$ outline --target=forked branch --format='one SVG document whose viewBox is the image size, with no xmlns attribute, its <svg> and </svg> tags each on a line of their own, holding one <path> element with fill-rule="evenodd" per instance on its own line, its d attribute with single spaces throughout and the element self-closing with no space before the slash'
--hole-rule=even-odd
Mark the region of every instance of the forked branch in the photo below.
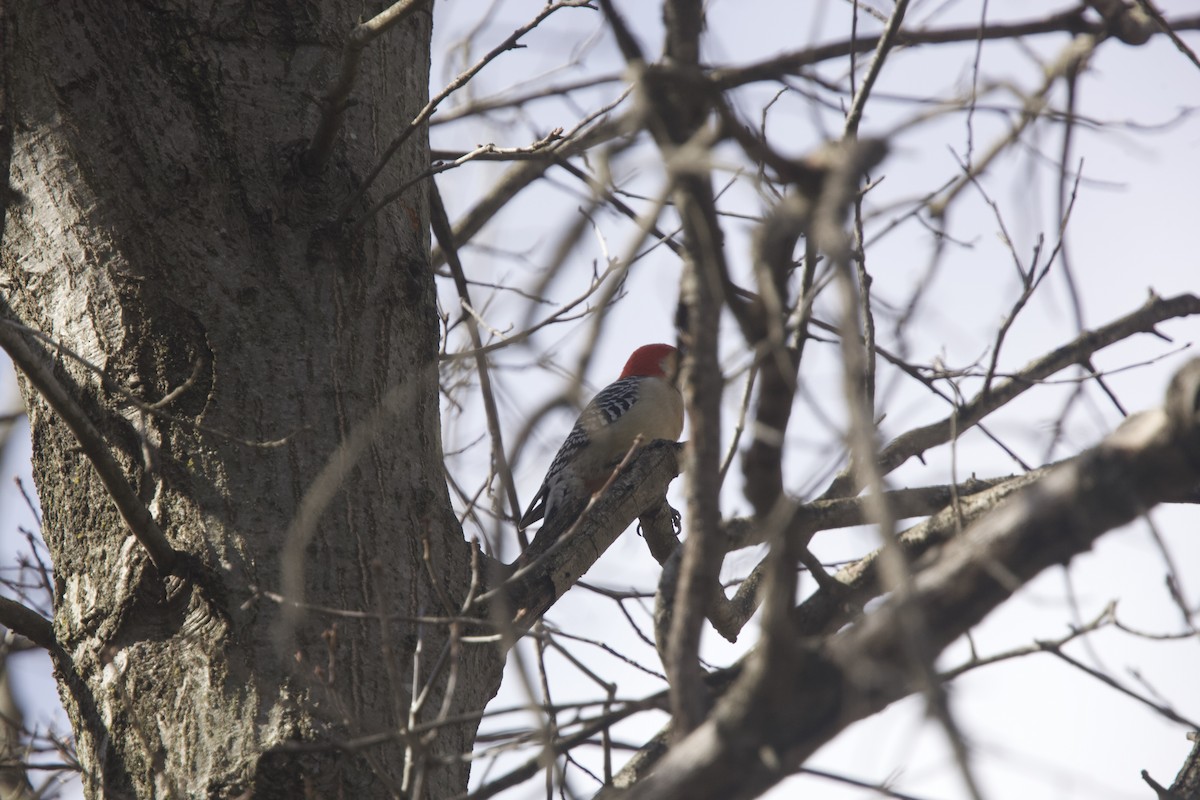
<svg viewBox="0 0 1200 800">
<path fill-rule="evenodd" d="M 656 769 L 623 796 L 633 798 L 747 798 L 756 796 L 851 723 L 871 715 L 914 690 L 914 674 L 897 616 L 915 610 L 924 622 L 924 640 L 936 655 L 1045 568 L 1070 561 L 1107 531 L 1131 521 L 1155 505 L 1189 492 L 1200 480 L 1200 360 L 1194 360 L 1176 374 L 1162 408 L 1134 416 L 1098 446 L 1061 465 L 990 512 L 947 547 L 934 563 L 915 576 L 908 598 L 892 598 L 852 627 L 821 645 L 807 645 L 785 671 L 764 663 L 752 653 L 740 674 L 707 721 L 666 754 Z"/>
</svg>

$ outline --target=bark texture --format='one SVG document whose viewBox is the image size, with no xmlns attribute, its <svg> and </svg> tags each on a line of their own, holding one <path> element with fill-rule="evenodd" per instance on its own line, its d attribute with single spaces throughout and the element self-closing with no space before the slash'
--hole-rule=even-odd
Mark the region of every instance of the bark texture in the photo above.
<svg viewBox="0 0 1200 800">
<path fill-rule="evenodd" d="M 481 708 L 498 684 L 501 660 L 491 648 L 454 648 L 460 678 L 451 703 L 443 708 L 438 676 L 421 711 L 410 721 L 411 687 L 421 688 L 448 639 L 444 628 L 310 612 L 289 623 L 281 605 L 262 593 L 281 589 L 285 541 L 307 496 L 312 536 L 303 554 L 304 601 L 318 606 L 402 615 L 442 614 L 445 599 L 460 600 L 470 579 L 470 555 L 450 509 L 442 468 L 437 389 L 437 330 L 424 191 L 413 191 L 358 228 L 336 220 L 390 142 L 417 113 L 427 96 L 430 16 L 421 12 L 368 47 L 334 155 L 319 176 L 305 177 L 297 163 L 320 112 L 318 99 L 339 65 L 341 41 L 357 21 L 383 7 L 359 2 L 175 2 L 151 5 L 82 0 L 65 5 L 32 1 L 8 4 L 9 107 L 13 144 L 9 181 L 20 196 L 8 208 L 0 284 L 7 316 L 46 334 L 100 370 L 100 376 L 54 345 L 39 344 L 58 377 L 101 429 L 125 474 L 183 559 L 184 574 L 164 580 L 148 562 L 64 424 L 26 387 L 45 535 L 54 559 L 59 686 L 75 729 L 90 797 L 390 797 L 420 781 L 431 796 L 450 796 L 465 787 L 467 765 L 437 757 L 470 749 L 475 724 L 443 727 L 407 760 L 401 736 L 369 747 L 326 747 L 452 711 Z M 423 131 L 409 139 L 370 188 L 349 206 L 351 224 L 391 188 L 429 162 Z M 377 423 L 357 453 L 337 450 L 372 415 Z M 312 503 L 315 479 L 332 462 L 328 502 Z M 151 403 L 168 398 L 158 415 L 135 406 L 118 386 Z"/>
</svg>

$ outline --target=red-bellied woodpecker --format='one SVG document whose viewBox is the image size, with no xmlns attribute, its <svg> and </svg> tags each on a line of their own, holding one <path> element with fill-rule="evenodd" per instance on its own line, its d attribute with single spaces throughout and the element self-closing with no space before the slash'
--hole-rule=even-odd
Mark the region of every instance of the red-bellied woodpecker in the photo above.
<svg viewBox="0 0 1200 800">
<path fill-rule="evenodd" d="M 544 517 L 543 530 L 557 538 L 583 509 L 591 495 L 600 490 L 640 436 L 644 444 L 656 439 L 678 440 L 683 426 L 683 399 L 675 383 L 679 367 L 679 354 L 675 347 L 664 344 L 651 344 L 640 347 L 632 353 L 619 378 L 599 392 L 583 411 L 553 460 L 541 486 L 519 524 L 522 529 Z"/>
</svg>

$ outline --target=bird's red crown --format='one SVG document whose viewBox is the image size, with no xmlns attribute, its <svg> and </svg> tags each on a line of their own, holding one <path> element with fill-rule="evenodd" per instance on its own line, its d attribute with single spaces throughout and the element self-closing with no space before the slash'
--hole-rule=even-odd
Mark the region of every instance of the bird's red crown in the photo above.
<svg viewBox="0 0 1200 800">
<path fill-rule="evenodd" d="M 672 362 L 678 360 L 678 350 L 671 345 L 658 343 L 641 346 L 632 353 L 620 375 L 621 379 L 632 376 L 665 377 L 672 368 Z"/>
</svg>

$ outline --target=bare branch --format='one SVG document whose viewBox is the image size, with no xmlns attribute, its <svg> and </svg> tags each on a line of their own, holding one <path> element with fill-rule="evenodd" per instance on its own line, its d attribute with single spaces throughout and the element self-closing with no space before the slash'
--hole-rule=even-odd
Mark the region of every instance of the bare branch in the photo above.
<svg viewBox="0 0 1200 800">
<path fill-rule="evenodd" d="M 1200 69 L 1200 58 L 1182 39 L 1176 32 L 1172 24 L 1166 20 L 1162 14 L 1153 4 L 1150 0 L 1136 0 L 1140 9 L 1146 13 L 1171 40 L 1178 50 L 1184 54 L 1196 67 Z"/>
<path fill-rule="evenodd" d="M 925 45 L 1015 39 L 1022 37 L 1062 32 L 1103 36 L 1108 30 L 1108 23 L 1090 21 L 1084 14 L 1083 7 L 1076 7 L 1048 16 L 1024 22 L 993 24 L 983 27 L 973 25 L 949 29 L 921 31 L 902 31 L 897 34 L 895 45 L 902 47 L 915 47 Z M 725 90 L 753 82 L 778 80 L 782 75 L 797 75 L 805 67 L 846 56 L 853 52 L 868 52 L 876 48 L 882 35 L 871 35 L 838 41 L 776 56 L 758 63 L 737 67 L 718 67 L 708 73 L 718 89 Z M 1170 27 L 1175 31 L 1200 29 L 1200 16 L 1194 15 L 1171 20 Z"/>
<path fill-rule="evenodd" d="M 1188 294 L 1165 299 L 1152 294 L 1148 301 L 1139 309 L 1109 324 L 1082 334 L 1071 342 L 1030 363 L 1011 378 L 990 388 L 986 395 L 981 392 L 961 407 L 957 413 L 938 422 L 909 431 L 899 436 L 881 450 L 878 462 L 885 475 L 909 459 L 950 440 L 956 424 L 958 435 L 977 424 L 986 416 L 1034 386 L 1040 381 L 1069 366 L 1082 362 L 1096 352 L 1137 333 L 1153 333 L 1157 324 L 1170 319 L 1200 314 L 1200 297 Z M 861 486 L 851 464 L 839 474 L 820 499 L 828 499 L 856 494 Z"/>
<path fill-rule="evenodd" d="M 54 411 L 69 428 L 92 464 L 129 530 L 145 550 L 160 576 L 165 578 L 176 566 L 177 554 L 149 510 L 134 491 L 100 431 L 51 370 L 49 357 L 40 346 L 30 343 L 12 326 L 0 324 L 0 344 Z"/>
<path fill-rule="evenodd" d="M 340 217 L 345 218 L 358 200 L 369 188 L 399 149 L 430 118 L 441 102 L 464 86 L 487 65 L 505 52 L 516 48 L 521 38 L 536 27 L 551 14 L 563 8 L 588 7 L 589 0 L 556 0 L 543 6 L 533 19 L 516 30 L 469 68 L 457 76 L 443 89 L 433 96 L 402 132 L 391 141 L 373 168 L 364 178 L 358 189 L 343 205 Z"/>
<path fill-rule="evenodd" d="M 679 474 L 679 444 L 660 440 L 647 444 L 605 492 L 597 496 L 576 530 L 559 538 L 537 559 L 517 570 L 503 585 L 481 595 L 476 601 L 476 607 L 505 597 L 512 608 L 519 610 L 518 625 L 526 627 L 539 618 L 570 588 L 640 514 L 661 504 L 669 483 Z"/>
<path fill-rule="evenodd" d="M 505 452 L 500 422 L 487 361 L 477 321 L 469 314 L 464 314 L 474 353 L 489 433 L 492 443 L 492 457 L 495 470 L 499 473 L 501 484 L 510 503 L 510 519 L 514 522 L 520 518 L 521 508 Z M 431 227 L 451 269 L 461 301 L 468 307 L 471 303 L 469 289 L 452 229 L 436 183 L 432 180 L 429 187 Z M 517 529 L 523 551 L 527 545 L 523 531 Z"/>
<path fill-rule="evenodd" d="M 1025 98 L 1020 116 L 1007 133 L 999 138 L 955 181 L 936 199 L 929 203 L 930 213 L 936 218 L 942 217 L 961 191 L 971 184 L 977 177 L 985 173 L 992 163 L 1019 139 L 1028 126 L 1040 118 L 1049 101 L 1050 93 L 1060 80 L 1069 79 L 1083 69 L 1100 42 L 1100 37 L 1090 34 L 1077 37 L 1061 51 L 1055 62 L 1046 69 L 1042 85 L 1034 92 Z"/>
<path fill-rule="evenodd" d="M 703 127 L 711 105 L 708 95 L 689 90 L 688 75 L 698 75 L 700 38 L 704 22 L 703 4 L 697 0 L 668 0 L 663 11 L 665 28 L 664 67 L 645 64 L 642 52 L 609 1 L 602 5 L 627 60 L 637 75 L 643 119 L 665 160 L 684 234 L 685 270 L 680 304 L 687 317 L 682 327 L 684 358 L 684 398 L 692 433 L 685 450 L 687 506 L 691 529 L 681 552 L 680 570 L 664 663 L 670 677 L 672 708 L 677 735 L 692 729 L 704 717 L 706 704 L 697 657 L 702 626 L 724 553 L 719 541 L 720 408 L 723 385 L 717 354 L 717 326 L 711 322 L 719 317 L 728 280 L 723 238 L 718 218 L 710 174 L 705 164 L 714 135 Z"/>
<path fill-rule="evenodd" d="M 31 642 L 52 652 L 58 650 L 58 643 L 51 622 L 23 604 L 6 597 L 0 596 L 0 624 L 17 634 L 25 637 Z"/>
<path fill-rule="evenodd" d="M 1195 743 L 1184 764 L 1180 770 L 1170 788 L 1171 794 L 1169 800 L 1191 800 L 1200 795 L 1200 731 L 1193 730 L 1188 733 L 1188 739 Z M 1143 778 L 1149 778 L 1143 770 Z"/>
<path fill-rule="evenodd" d="M 1126 522 L 1175 493 L 1186 491 L 1200 481 L 1200 363 L 1197 359 L 1178 372 L 1162 409 L 1135 416 L 1097 447 L 1066 463 L 974 525 L 932 565 L 916 576 L 912 592 L 906 600 L 894 598 L 824 646 L 807 649 L 784 676 L 768 669 L 763 658 L 753 655 L 710 719 L 665 755 L 653 773 L 642 780 L 625 796 L 632 798 L 750 798 L 782 777 L 775 764 L 796 765 L 850 723 L 876 712 L 913 690 L 912 675 L 906 667 L 904 629 L 898 619 L 901 602 L 914 604 L 925 620 L 928 643 L 939 652 L 1042 570 L 1086 550 L 1103 533 Z"/>
<path fill-rule="evenodd" d="M 843 138 L 848 139 L 857 137 L 858 129 L 867 101 L 880 74 L 889 52 L 897 40 L 908 5 L 908 0 L 899 0 L 895 5 L 883 32 L 878 38 L 873 58 L 861 85 L 855 95 L 850 109 L 846 117 Z"/>
</svg>

